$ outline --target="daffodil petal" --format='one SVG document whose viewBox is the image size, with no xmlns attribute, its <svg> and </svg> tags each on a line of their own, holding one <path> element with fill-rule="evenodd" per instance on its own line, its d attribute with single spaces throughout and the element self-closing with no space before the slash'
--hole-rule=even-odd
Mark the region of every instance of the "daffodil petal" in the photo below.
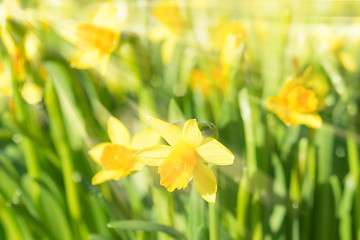
<svg viewBox="0 0 360 240">
<path fill-rule="evenodd" d="M 142 170 L 145 166 L 142 162 L 137 162 L 134 166 L 132 170 L 133 171 L 138 171 Z"/>
<path fill-rule="evenodd" d="M 196 120 L 194 119 L 190 119 L 192 120 L 187 120 L 184 125 L 183 132 L 183 138 L 185 141 L 187 143 L 195 147 L 200 145 L 203 140 L 203 137 L 199 128 Z"/>
<path fill-rule="evenodd" d="M 77 39 L 76 32 L 79 25 L 79 23 L 75 23 L 77 24 L 69 24 L 65 26 L 59 27 L 55 26 L 56 29 L 61 37 L 66 40 L 75 45 L 77 41 Z"/>
<path fill-rule="evenodd" d="M 86 69 L 94 67 L 101 59 L 101 55 L 99 51 L 97 50 L 93 50 L 95 51 L 86 51 L 88 52 L 79 51 L 72 57 L 71 62 L 71 66 L 75 68 L 82 69 Z"/>
<path fill-rule="evenodd" d="M 229 149 L 215 139 L 211 138 L 206 138 L 205 143 L 198 147 L 196 149 L 199 155 L 208 163 L 219 165 L 229 165 L 233 164 L 234 160 L 234 155 L 231 153 Z"/>
<path fill-rule="evenodd" d="M 39 54 L 39 49 L 40 41 L 38 37 L 32 32 L 30 32 L 26 34 L 24 41 L 24 45 L 25 55 L 28 60 L 31 60 Z"/>
<path fill-rule="evenodd" d="M 177 41 L 176 37 L 169 36 L 171 37 L 166 38 L 162 44 L 161 49 L 161 53 L 163 62 L 167 64 L 168 63 L 171 61 L 176 45 Z"/>
<path fill-rule="evenodd" d="M 155 42 L 159 42 L 163 40 L 171 34 L 168 28 L 167 28 L 162 25 L 157 25 L 151 29 L 148 36 L 150 41 Z"/>
<path fill-rule="evenodd" d="M 322 119 L 319 114 L 315 114 L 294 114 L 296 115 L 292 116 L 292 119 L 289 125 L 292 125 L 303 124 L 311 128 L 320 128 L 322 125 Z"/>
<path fill-rule="evenodd" d="M 4 25 L 1 29 L 1 34 L 2 42 L 4 43 L 5 47 L 9 54 L 13 57 L 15 57 L 18 51 L 18 49 L 13 39 L 8 31 L 7 31 L 5 26 Z"/>
<path fill-rule="evenodd" d="M 209 167 L 205 165 L 202 163 L 198 163 L 195 168 L 193 174 L 194 186 L 197 191 L 207 202 L 211 202 L 215 203 L 217 188 L 217 183 L 216 178 L 214 174 Z"/>
<path fill-rule="evenodd" d="M 164 0 L 158 3 L 155 7 L 152 12 L 152 15 L 160 22 L 167 27 L 171 31 L 175 34 L 180 35 L 185 25 L 184 20 L 181 15 L 179 6 L 177 5 L 176 1 L 172 1 Z"/>
<path fill-rule="evenodd" d="M 116 179 L 117 180 L 123 177 L 121 171 L 105 171 L 103 170 L 97 173 L 96 173 L 92 179 L 92 184 L 95 185 L 100 184 L 104 182 L 112 179 Z"/>
<path fill-rule="evenodd" d="M 25 101 L 30 104 L 36 104 L 40 102 L 42 98 L 42 89 L 36 84 L 32 82 L 25 82 L 25 83 L 21 89 L 21 94 Z"/>
<path fill-rule="evenodd" d="M 109 145 L 111 143 L 108 143 L 104 142 L 106 143 L 101 143 L 97 145 L 96 145 L 90 149 L 89 154 L 93 160 L 97 162 L 99 165 L 100 163 L 100 158 L 105 147 Z"/>
<path fill-rule="evenodd" d="M 151 166 L 159 166 L 171 153 L 174 149 L 175 148 L 165 145 L 154 145 L 156 146 L 151 146 L 143 149 L 135 153 L 135 158 L 146 165 Z"/>
<path fill-rule="evenodd" d="M 170 145 L 175 146 L 179 144 L 182 140 L 182 134 L 181 130 L 177 127 L 169 123 L 163 121 L 159 119 L 151 117 L 148 117 L 149 124 L 159 133 L 159 135 L 163 137 Z"/>
<path fill-rule="evenodd" d="M 156 145 L 158 144 L 160 139 L 160 135 L 153 129 L 146 129 L 134 135 L 131 142 L 130 147 L 132 149 L 138 150 L 141 149 L 154 145 Z"/>
<path fill-rule="evenodd" d="M 109 3 L 103 3 L 99 8 L 95 14 L 92 20 L 92 23 L 98 26 L 109 28 L 110 28 L 115 31 L 119 31 L 119 23 L 118 14 L 117 16 L 118 11 L 117 7 Z"/>
<path fill-rule="evenodd" d="M 105 77 L 106 73 L 107 70 L 110 57 L 110 55 L 106 55 L 102 57 L 100 61 L 100 73 L 103 77 L 104 75 Z"/>
<path fill-rule="evenodd" d="M 110 117 L 108 121 L 108 126 L 107 124 L 108 130 L 108 134 L 110 139 L 112 143 L 115 143 L 124 146 L 128 147 L 130 142 L 130 135 L 128 130 L 122 123 L 122 122 L 114 117 Z"/>
<path fill-rule="evenodd" d="M 178 145 L 165 160 L 161 164 L 158 169 L 158 173 L 160 174 L 160 185 L 166 187 L 168 191 L 172 192 L 176 189 L 183 189 L 187 187 L 192 177 L 192 174 L 197 163 L 197 154 L 194 148 L 188 144 L 184 143 Z"/>
</svg>

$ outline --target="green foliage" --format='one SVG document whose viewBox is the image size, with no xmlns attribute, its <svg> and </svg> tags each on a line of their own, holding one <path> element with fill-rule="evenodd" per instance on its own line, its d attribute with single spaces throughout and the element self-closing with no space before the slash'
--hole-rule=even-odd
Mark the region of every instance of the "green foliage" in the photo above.
<svg viewBox="0 0 360 240">
<path fill-rule="evenodd" d="M 156 41 L 149 39 L 154 27 L 160 25 L 150 13 L 159 1 L 115 1 L 122 14 L 126 13 L 128 18 L 121 23 L 119 41 L 110 55 L 109 65 L 104 75 L 98 66 L 86 69 L 72 68 L 70 61 L 76 47 L 63 38 L 63 29 L 69 21 L 86 22 L 102 1 L 60 1 L 59 6 L 49 6 L 41 1 L 18 1 L 20 8 L 28 10 L 27 14 L 13 13 L 2 4 L 0 10 L 9 11 L 6 20 L 1 17 L 0 72 L 0 239 L 18 240 L 29 239 L 87 239 L 96 240 L 119 239 L 133 240 L 172 239 L 360 239 L 359 104 L 359 82 L 360 37 L 358 32 L 350 29 L 359 29 L 358 14 L 360 6 L 356 1 L 307 1 L 301 4 L 290 1 L 261 2 L 257 1 L 179 1 L 180 11 L 186 21 L 186 32 L 176 37 L 170 60 L 166 63 L 163 57 L 166 40 Z M 88 150 L 98 143 L 107 141 L 106 122 L 111 115 L 119 118 L 133 134 L 147 127 L 146 118 L 149 114 L 180 126 L 188 119 L 196 118 L 204 136 L 218 138 L 236 157 L 232 166 L 212 166 L 218 180 L 216 204 L 208 204 L 198 195 L 191 182 L 188 188 L 170 193 L 159 184 L 159 176 L 152 166 L 117 181 L 111 180 L 100 185 L 91 185 L 91 179 L 101 167 L 90 158 Z M 287 126 L 267 109 L 267 99 L 279 93 L 287 78 L 300 78 L 309 66 L 313 71 L 312 89 L 325 94 L 319 113 L 324 123 L 320 129 L 312 129 L 305 126 Z M 227 22 L 241 22 L 246 32 L 245 37 L 232 53 L 232 64 L 226 65 L 221 61 L 224 46 L 217 46 L 214 39 L 218 22 L 223 29 Z M 28 83 L 34 83 L 40 90 L 40 101 L 30 103 L 23 90 Z M 33 57 L 27 57 L 28 47 L 26 37 L 31 32 L 41 41 Z M 7 39 L 7 31 L 17 51 L 14 55 Z M 195 70 L 200 70 L 198 81 L 194 75 Z"/>
</svg>

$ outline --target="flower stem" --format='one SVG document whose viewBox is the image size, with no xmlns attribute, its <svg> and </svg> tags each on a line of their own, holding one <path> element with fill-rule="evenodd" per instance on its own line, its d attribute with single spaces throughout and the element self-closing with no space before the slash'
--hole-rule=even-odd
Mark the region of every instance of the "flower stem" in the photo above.
<svg viewBox="0 0 360 240">
<path fill-rule="evenodd" d="M 31 188 L 32 195 L 35 206 L 40 207 L 40 190 L 38 184 L 34 181 L 39 180 L 40 176 L 40 168 L 36 154 L 35 147 L 33 143 L 27 136 L 23 135 L 23 140 L 21 144 L 24 151 L 26 166 L 28 170 L 29 174 L 32 179 Z M 29 117 L 28 110 L 25 106 L 19 91 L 18 79 L 16 79 L 16 73 L 14 67 L 12 69 L 12 84 L 14 95 L 15 102 L 16 106 L 16 117 L 19 122 L 23 124 L 28 124 L 32 122 Z"/>
<path fill-rule="evenodd" d="M 218 240 L 219 238 L 219 228 L 218 223 L 219 215 L 218 217 L 217 207 L 218 203 L 209 203 L 209 240 Z"/>
<path fill-rule="evenodd" d="M 354 238 L 359 239 L 360 239 L 360 192 L 359 187 L 360 183 L 359 176 L 359 159 L 358 148 L 352 132 L 350 132 L 347 137 L 347 141 L 348 159 L 349 163 L 350 173 L 355 183 L 354 202 L 354 216 L 355 225 L 354 223 L 355 229 L 355 234 Z"/>
<path fill-rule="evenodd" d="M 66 132 L 61 112 L 60 107 L 55 90 L 50 80 L 48 80 L 46 84 L 45 91 L 45 102 L 49 116 L 50 124 L 50 131 L 53 138 L 55 147 L 60 159 L 61 159 L 61 164 L 64 181 L 66 197 L 69 210 L 71 216 L 74 224 L 73 227 L 74 232 L 76 233 L 75 238 L 86 239 L 87 237 L 87 230 L 84 222 L 82 219 L 80 204 L 77 187 L 75 183 L 72 178 L 74 170 L 72 157 L 71 152 L 66 135 Z"/>
</svg>

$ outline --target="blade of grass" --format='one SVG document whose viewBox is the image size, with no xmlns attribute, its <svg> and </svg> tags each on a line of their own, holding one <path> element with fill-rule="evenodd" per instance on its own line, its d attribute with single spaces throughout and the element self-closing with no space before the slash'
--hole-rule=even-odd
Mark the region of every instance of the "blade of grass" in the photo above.
<svg viewBox="0 0 360 240">
<path fill-rule="evenodd" d="M 354 138 L 353 134 L 349 131 L 349 132 L 346 139 L 347 143 L 348 157 L 348 161 L 350 173 L 355 183 L 356 188 L 355 186 L 354 207 L 354 216 L 353 220 L 355 221 L 354 227 L 355 225 L 356 238 L 360 240 L 360 192 L 359 185 L 360 187 L 359 172 L 359 158 L 358 147 Z"/>
<path fill-rule="evenodd" d="M 62 117 L 61 111 L 55 90 L 52 84 L 52 80 L 48 80 L 46 84 L 45 91 L 45 104 L 47 108 L 48 113 L 50 122 L 50 132 L 57 152 L 61 161 L 62 171 L 64 179 L 66 198 L 73 224 L 73 230 L 75 234 L 75 238 L 87 239 L 87 231 L 85 223 L 81 216 L 81 211 L 77 187 L 76 183 L 72 180 L 74 169 L 72 156 L 70 148 L 68 144 L 65 127 Z"/>
<path fill-rule="evenodd" d="M 67 127 L 63 128 L 68 136 L 68 141 L 73 149 L 80 149 L 87 134 L 85 127 L 85 122 L 83 116 L 78 108 L 78 104 L 76 100 L 75 95 L 73 91 L 73 87 L 71 83 L 72 79 L 67 70 L 60 62 L 48 61 L 50 62 L 46 62 L 45 67 L 47 71 L 50 75 L 51 80 L 54 87 L 54 93 L 56 93 L 60 107 L 59 108 L 59 116 L 62 116 L 63 120 L 62 120 Z"/>
<path fill-rule="evenodd" d="M 355 239 L 355 235 L 354 237 L 353 234 L 351 220 L 351 214 L 354 203 L 354 194 L 356 190 L 356 185 L 350 173 L 345 178 L 345 182 L 343 194 L 342 194 L 337 213 L 340 222 L 339 225 L 339 235 L 342 240 L 346 240 Z"/>
<path fill-rule="evenodd" d="M 209 222 L 209 240 L 215 240 L 219 239 L 220 235 L 219 234 L 219 211 L 218 213 L 219 197 L 218 200 L 214 203 L 208 203 Z M 216 177 L 218 175 L 216 166 L 212 166 L 212 169 Z M 219 182 L 218 181 L 218 186 L 222 185 Z"/>
<path fill-rule="evenodd" d="M 200 197 L 196 190 L 194 186 L 193 185 L 191 190 L 190 197 L 189 208 L 188 231 L 188 239 L 196 239 L 198 235 L 199 231 L 199 229 L 204 227 L 205 225 L 205 215 L 204 217 L 205 212 L 205 208 L 203 199 Z"/>
<path fill-rule="evenodd" d="M 332 131 L 327 128 L 323 127 L 318 130 L 317 140 L 317 144 L 319 151 L 318 159 L 317 164 L 317 176 L 315 194 L 315 227 L 314 235 L 315 239 L 323 239 L 325 240 L 334 239 L 335 235 L 335 209 L 333 195 L 330 185 L 329 181 L 332 171 L 333 159 L 333 155 L 334 155 L 330 149 L 334 149 L 334 136 Z"/>
<path fill-rule="evenodd" d="M 21 144 L 24 152 L 27 169 L 32 179 L 31 187 L 32 189 L 32 196 L 36 207 L 40 207 L 39 199 L 40 193 L 38 184 L 34 181 L 39 179 L 40 175 L 40 168 L 36 154 L 35 146 L 30 139 L 23 135 L 23 140 Z M 25 124 L 25 122 L 30 123 L 31 128 L 31 121 L 25 105 L 20 94 L 19 89 L 20 89 L 15 68 L 14 65 L 11 70 L 12 72 L 12 86 L 14 95 L 15 103 L 17 107 L 16 117 L 18 121 Z"/>
<path fill-rule="evenodd" d="M 168 226 L 150 222 L 138 220 L 122 220 L 124 221 L 119 221 L 108 223 L 107 227 L 111 228 L 140 231 L 153 231 L 157 232 L 158 231 L 163 232 L 176 239 L 187 239 L 184 235 L 173 228 Z"/>
<path fill-rule="evenodd" d="M 249 178 L 252 183 L 253 188 L 254 187 L 250 202 L 251 208 L 251 229 L 253 239 L 262 239 L 263 236 L 261 210 L 261 205 L 259 192 L 257 180 L 255 175 L 258 171 L 258 167 L 256 155 L 256 145 L 253 125 L 252 112 L 252 107 L 250 104 L 248 91 L 245 87 L 239 92 L 239 96 L 238 98 L 241 115 L 244 123 L 245 138 L 246 146 L 246 155 L 247 163 Z"/>
<path fill-rule="evenodd" d="M 238 239 L 247 239 L 249 238 L 247 215 L 248 217 L 248 211 L 250 207 L 250 203 L 249 202 L 250 198 L 248 177 L 248 173 L 247 171 L 243 171 L 239 185 L 237 199 L 237 214 L 236 212 L 237 219 Z"/>
<path fill-rule="evenodd" d="M 7 238 L 5 239 L 24 240 L 21 229 L 18 224 L 15 215 L 11 210 L 6 204 L 4 199 L 2 195 L 0 193 L 0 219 L 4 228 Z"/>
</svg>

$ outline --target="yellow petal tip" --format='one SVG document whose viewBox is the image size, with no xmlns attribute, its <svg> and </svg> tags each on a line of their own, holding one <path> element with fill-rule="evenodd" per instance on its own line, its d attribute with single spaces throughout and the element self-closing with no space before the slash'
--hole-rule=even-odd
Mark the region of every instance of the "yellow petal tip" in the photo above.
<svg viewBox="0 0 360 240">
<path fill-rule="evenodd" d="M 91 181 L 92 185 L 98 185 L 99 184 L 93 177 Z"/>
<path fill-rule="evenodd" d="M 214 193 L 210 195 L 202 195 L 203 199 L 210 203 L 214 203 L 215 205 L 216 197 L 216 193 Z"/>
</svg>

